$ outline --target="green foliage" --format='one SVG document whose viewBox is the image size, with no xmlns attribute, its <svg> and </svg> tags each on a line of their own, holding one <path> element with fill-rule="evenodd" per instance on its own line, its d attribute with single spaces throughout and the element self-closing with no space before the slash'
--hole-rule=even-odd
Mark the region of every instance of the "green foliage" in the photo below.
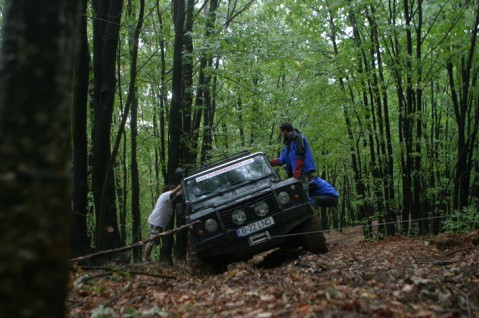
<svg viewBox="0 0 479 318">
<path fill-rule="evenodd" d="M 191 116 L 205 110 L 205 106 L 197 107 L 197 91 L 208 88 L 214 101 L 214 122 L 211 128 L 201 119 L 198 131 L 187 131 L 183 142 L 197 155 L 197 164 L 203 147 L 203 132 L 212 130 L 212 155 L 216 156 L 241 150 L 264 151 L 268 156 L 275 157 L 283 146 L 278 137 L 278 125 L 286 119 L 305 134 L 311 144 L 319 174 L 325 174 L 345 198 L 347 215 L 355 216 L 348 222 L 360 221 L 356 216 L 360 207 L 370 207 L 377 215 L 384 215 L 386 211 L 374 211 L 379 208 L 377 202 L 389 203 L 392 210 L 399 215 L 404 205 L 403 183 L 406 176 L 420 179 L 422 197 L 435 211 L 442 210 L 441 205 L 453 205 L 454 168 L 457 160 L 458 125 L 446 65 L 450 61 L 457 79 L 456 87 L 463 87 L 460 67 L 469 48 L 477 7 L 475 3 L 456 0 L 444 2 L 410 2 L 411 24 L 405 25 L 404 1 L 394 2 L 394 9 L 384 0 L 335 1 L 313 0 L 275 0 L 255 1 L 239 0 L 234 8 L 220 1 L 213 27 L 206 28 L 212 17 L 208 4 L 200 11 L 199 3 L 195 8 L 192 31 L 187 34 L 193 41 L 193 51 L 183 53 L 193 64 L 192 84 L 184 89 L 192 95 Z M 136 92 L 138 100 L 138 142 L 137 157 L 140 180 L 140 206 L 143 225 L 154 205 L 164 182 L 162 173 L 169 160 L 158 160 L 163 141 L 168 148 L 168 134 L 162 137 L 159 133 L 160 118 L 168 133 L 173 61 L 174 26 L 170 2 L 146 2 L 146 15 L 140 38 Z M 130 74 L 130 36 L 136 22 L 137 1 L 132 1 L 132 13 L 123 15 L 118 61 L 118 87 L 113 132 L 115 132 L 127 96 Z M 118 166 L 115 177 L 127 181 L 125 207 L 129 211 L 131 193 L 129 176 L 131 163 L 130 132 L 127 125 L 124 148 L 117 162 L 125 167 L 126 175 Z M 443 225 L 446 230 L 464 230 L 476 220 L 467 216 L 465 222 L 457 223 L 461 218 L 451 216 Z M 200 60 L 205 57 L 213 59 L 203 72 L 213 79 L 207 88 L 199 83 Z M 477 105 L 478 82 L 471 82 L 470 105 Z M 470 108 L 467 131 L 476 132 L 473 119 L 477 110 Z M 385 181 L 392 181 L 394 197 L 385 198 Z M 419 162 L 419 168 L 406 172 L 406 158 Z M 386 176 L 386 162 L 392 157 L 392 174 Z M 409 114 L 404 99 L 410 94 L 413 101 Z M 472 58 L 472 69 L 477 72 L 479 62 L 477 54 Z M 411 149 L 408 154 L 405 132 L 410 132 Z M 412 53 L 407 52 L 408 30 L 411 36 Z M 389 136 L 378 124 L 390 124 Z M 404 118 L 411 120 L 411 127 L 406 131 Z M 385 176 L 379 179 L 373 174 L 374 168 Z M 126 225 L 130 229 L 131 216 L 127 212 Z M 384 152 L 389 142 L 392 153 Z M 424 13 L 420 21 L 418 4 Z M 89 37 L 93 20 L 89 19 Z M 478 160 L 476 151 L 470 159 Z M 416 137 L 420 126 L 423 135 Z M 95 222 L 92 214 L 89 225 Z"/>
<path fill-rule="evenodd" d="M 442 226 L 445 232 L 454 233 L 464 233 L 472 231 L 478 228 L 479 224 L 479 219 L 478 204 L 473 204 L 464 208 L 463 213 L 456 212 L 450 215 L 446 218 L 442 224 Z"/>
</svg>

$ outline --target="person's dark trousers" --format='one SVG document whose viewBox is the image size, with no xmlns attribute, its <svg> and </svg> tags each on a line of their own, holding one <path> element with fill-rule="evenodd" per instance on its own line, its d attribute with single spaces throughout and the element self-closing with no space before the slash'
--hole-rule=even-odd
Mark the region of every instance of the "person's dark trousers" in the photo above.
<svg viewBox="0 0 479 318">
<path fill-rule="evenodd" d="M 313 196 L 311 197 L 314 201 L 316 206 L 321 207 L 332 207 L 337 206 L 338 202 L 338 198 L 333 196 L 325 195 L 321 195 L 317 196 Z"/>
<path fill-rule="evenodd" d="M 321 195 L 317 196 L 313 196 L 311 197 L 315 203 L 315 207 L 316 206 L 320 208 L 320 212 L 321 226 L 323 230 L 329 230 L 329 223 L 327 211 L 326 207 L 333 207 L 337 206 L 338 202 L 338 198 L 333 196 L 325 195 Z"/>
<path fill-rule="evenodd" d="M 167 234 L 169 235 L 162 236 L 162 242 L 160 252 L 160 261 L 169 265 L 173 265 L 172 255 L 173 241 L 173 234 Z M 168 225 L 164 229 L 164 231 L 168 231 L 172 229 L 173 229 L 174 217 L 174 215 L 173 215 Z"/>
</svg>

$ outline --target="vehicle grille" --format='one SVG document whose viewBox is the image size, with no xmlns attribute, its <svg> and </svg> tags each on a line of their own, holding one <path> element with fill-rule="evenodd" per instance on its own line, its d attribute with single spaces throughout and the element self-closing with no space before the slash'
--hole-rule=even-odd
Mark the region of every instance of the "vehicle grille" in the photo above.
<svg viewBox="0 0 479 318">
<path fill-rule="evenodd" d="M 246 215 L 246 221 L 243 225 L 251 223 L 264 218 L 264 217 L 259 217 L 255 214 L 254 205 L 260 201 L 265 201 L 269 208 L 269 213 L 265 216 L 266 217 L 278 212 L 279 208 L 275 198 L 274 197 L 272 191 L 270 193 L 260 196 L 246 202 L 242 202 L 236 205 L 230 206 L 226 209 L 222 209 L 219 213 L 222 221 L 226 229 L 235 229 L 241 226 L 234 224 L 232 220 L 231 215 L 235 210 L 240 209 L 244 211 Z"/>
</svg>

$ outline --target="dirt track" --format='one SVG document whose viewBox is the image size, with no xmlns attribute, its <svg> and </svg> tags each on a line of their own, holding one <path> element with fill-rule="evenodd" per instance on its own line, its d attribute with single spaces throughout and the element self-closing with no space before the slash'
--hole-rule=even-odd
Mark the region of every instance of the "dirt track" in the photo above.
<svg viewBox="0 0 479 318">
<path fill-rule="evenodd" d="M 102 312 L 107 317 L 472 317 L 479 318 L 479 231 L 460 235 L 441 235 L 432 239 L 418 238 L 392 237 L 380 242 L 365 242 L 362 238 L 360 227 L 343 232 L 326 233 L 330 251 L 322 255 L 272 252 L 255 258 L 247 263 L 236 263 L 229 266 L 228 271 L 217 275 L 199 276 L 191 274 L 191 270 L 184 264 L 177 264 L 172 267 L 164 267 L 157 263 L 135 264 L 111 270 L 79 271 L 71 279 L 76 282 L 71 288 L 68 317 L 90 317 Z"/>
</svg>

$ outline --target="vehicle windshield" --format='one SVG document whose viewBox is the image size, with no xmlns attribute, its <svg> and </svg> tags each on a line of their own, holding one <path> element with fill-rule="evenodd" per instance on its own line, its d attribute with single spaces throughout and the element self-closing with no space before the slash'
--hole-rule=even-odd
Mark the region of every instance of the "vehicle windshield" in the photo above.
<svg viewBox="0 0 479 318">
<path fill-rule="evenodd" d="M 223 165 L 213 169 L 205 171 L 205 173 L 196 176 L 186 181 L 186 190 L 188 193 L 191 201 L 197 201 L 213 195 L 226 192 L 261 179 L 274 173 L 270 165 L 268 165 L 264 156 L 254 156 L 235 162 L 231 164 Z"/>
</svg>

